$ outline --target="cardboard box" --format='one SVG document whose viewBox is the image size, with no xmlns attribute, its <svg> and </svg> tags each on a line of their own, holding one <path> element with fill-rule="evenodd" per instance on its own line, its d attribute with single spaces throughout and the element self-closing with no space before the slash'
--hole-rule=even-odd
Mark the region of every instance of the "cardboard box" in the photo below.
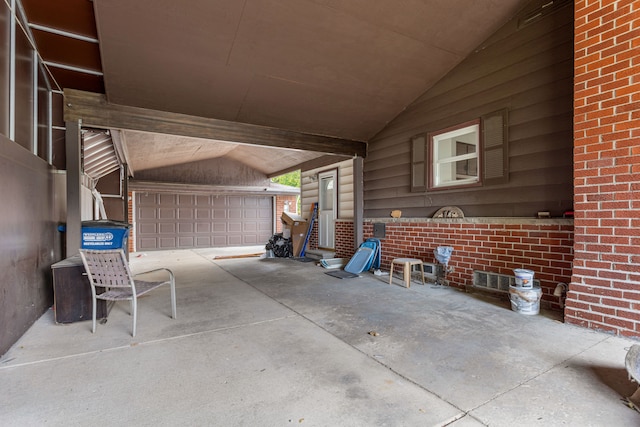
<svg viewBox="0 0 640 427">
<path fill-rule="evenodd" d="M 306 223 L 308 221 L 301 216 L 288 212 L 283 212 L 281 218 L 283 224 L 290 225 L 290 226 L 297 225 L 296 223 L 302 223 L 302 222 Z"/>
<path fill-rule="evenodd" d="M 290 230 L 294 256 L 299 257 L 305 240 L 308 228 L 308 221 L 302 217 L 298 215 L 286 212 L 282 214 L 281 220 L 283 224 L 283 230 Z"/>
</svg>

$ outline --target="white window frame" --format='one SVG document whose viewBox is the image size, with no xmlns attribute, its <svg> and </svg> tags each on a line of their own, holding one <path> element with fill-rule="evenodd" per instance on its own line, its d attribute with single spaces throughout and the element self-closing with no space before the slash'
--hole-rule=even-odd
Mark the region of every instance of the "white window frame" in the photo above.
<svg viewBox="0 0 640 427">
<path fill-rule="evenodd" d="M 430 189 L 437 189 L 477 185 L 481 185 L 481 164 L 480 153 L 482 152 L 480 119 L 430 134 L 429 143 L 429 149 L 431 156 L 431 172 L 429 178 Z M 475 167 L 476 175 L 467 177 L 459 177 L 456 171 L 456 163 L 462 161 L 475 160 Z M 454 145 L 456 138 L 465 137 L 463 142 L 469 144 L 475 145 L 476 149 L 473 153 L 459 154 L 453 153 Z M 450 140 L 449 151 L 445 153 L 441 152 L 442 143 Z"/>
</svg>

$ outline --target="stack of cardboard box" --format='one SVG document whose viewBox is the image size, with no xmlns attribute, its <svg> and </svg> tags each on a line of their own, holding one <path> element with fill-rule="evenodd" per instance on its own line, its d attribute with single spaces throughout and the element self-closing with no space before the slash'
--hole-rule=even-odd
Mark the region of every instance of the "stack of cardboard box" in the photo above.
<svg viewBox="0 0 640 427">
<path fill-rule="evenodd" d="M 308 231 L 308 221 L 301 216 L 287 212 L 283 212 L 281 219 L 283 226 L 283 237 L 287 237 L 289 234 L 292 241 L 293 253 L 295 257 L 299 257 Z"/>
</svg>

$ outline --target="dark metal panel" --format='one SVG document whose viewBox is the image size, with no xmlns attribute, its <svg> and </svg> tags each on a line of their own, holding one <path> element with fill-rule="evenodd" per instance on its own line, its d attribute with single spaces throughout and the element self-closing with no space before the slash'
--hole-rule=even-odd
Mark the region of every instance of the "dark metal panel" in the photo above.
<svg viewBox="0 0 640 427">
<path fill-rule="evenodd" d="M 66 148 L 65 143 L 65 129 L 52 129 L 52 162 L 53 166 L 60 170 L 66 170 L 66 156 L 65 152 Z"/>
<path fill-rule="evenodd" d="M 53 1 L 31 0 L 20 0 L 29 19 L 30 23 L 42 25 L 93 38 L 97 38 L 96 22 L 94 17 L 93 4 L 92 0 L 61 0 Z"/>
<path fill-rule="evenodd" d="M 53 176 L 47 163 L 0 134 L 0 182 L 2 182 L 2 202 L 0 208 L 0 269 L 0 355 L 6 352 L 11 345 L 31 326 L 52 303 L 51 264 L 61 259 L 62 247 L 56 225 L 60 218 L 52 217 L 54 210 Z"/>
<path fill-rule="evenodd" d="M 72 87 L 83 91 L 99 93 L 104 93 L 105 91 L 104 81 L 102 76 L 89 74 L 71 70 L 49 66 L 49 69 L 58 86 L 61 90 Z"/>
<path fill-rule="evenodd" d="M 63 106 L 64 98 L 62 93 L 58 92 L 52 92 L 51 96 L 52 98 L 52 126 L 59 127 L 64 127 L 65 124 L 63 114 Z"/>
<path fill-rule="evenodd" d="M 52 62 L 86 69 L 102 73 L 102 68 L 100 58 L 99 45 L 95 42 L 76 39 L 53 33 L 36 29 L 31 29 L 39 54 L 48 62 Z"/>
<path fill-rule="evenodd" d="M 10 95 L 9 86 L 10 48 L 10 20 L 11 14 L 6 1 L 0 4 L 0 134 L 7 136 L 9 135 L 9 93 Z"/>
<path fill-rule="evenodd" d="M 33 78 L 34 72 L 33 60 L 34 62 L 33 50 L 26 36 L 22 31 L 16 30 L 16 40 L 15 53 L 16 51 L 15 76 L 16 80 L 15 85 L 15 141 L 31 152 L 34 139 L 33 126 L 33 105 L 34 101 Z"/>
<path fill-rule="evenodd" d="M 37 108 L 37 152 L 39 157 L 46 161 L 50 159 L 49 146 L 50 138 L 49 131 L 51 128 L 50 117 L 49 92 L 47 76 L 43 73 L 43 68 L 39 67 L 38 79 Z"/>
</svg>

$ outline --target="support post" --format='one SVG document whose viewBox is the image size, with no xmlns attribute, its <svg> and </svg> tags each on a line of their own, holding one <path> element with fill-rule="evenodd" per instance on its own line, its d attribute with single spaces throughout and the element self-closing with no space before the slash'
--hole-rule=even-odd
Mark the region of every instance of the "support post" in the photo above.
<svg viewBox="0 0 640 427">
<path fill-rule="evenodd" d="M 354 201 L 354 248 L 356 251 L 364 239 L 363 234 L 364 201 L 363 200 L 364 196 L 363 185 L 363 158 L 358 156 L 353 159 Z"/>
<path fill-rule="evenodd" d="M 123 207 L 123 214 L 124 222 L 129 222 L 129 193 L 128 170 L 128 166 L 125 162 L 122 166 L 122 170 L 123 174 L 122 179 Z"/>
<path fill-rule="evenodd" d="M 81 122 L 78 120 L 65 122 L 66 168 L 67 187 L 66 191 L 67 197 L 66 230 L 66 258 L 75 255 L 79 252 L 82 238 L 81 223 L 81 181 L 82 175 L 81 152 Z"/>
</svg>

